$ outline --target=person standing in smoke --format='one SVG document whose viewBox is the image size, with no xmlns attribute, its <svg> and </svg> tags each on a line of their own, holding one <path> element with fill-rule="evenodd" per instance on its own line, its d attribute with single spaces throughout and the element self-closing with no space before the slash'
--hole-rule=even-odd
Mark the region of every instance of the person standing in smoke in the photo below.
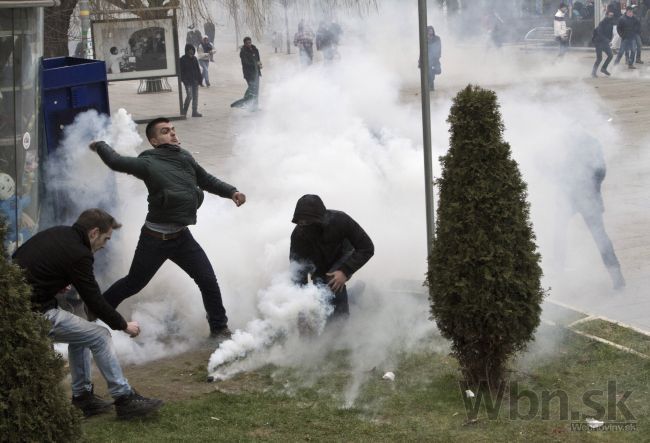
<svg viewBox="0 0 650 443">
<path fill-rule="evenodd" d="M 185 47 L 185 53 L 180 59 L 180 77 L 181 81 L 185 87 L 186 93 L 186 97 L 183 106 L 182 115 L 186 116 L 191 101 L 192 104 L 192 117 L 203 117 L 198 111 L 198 88 L 202 81 L 203 77 L 200 70 L 197 58 L 195 56 L 195 49 L 193 45 L 187 44 Z"/>
<path fill-rule="evenodd" d="M 258 49 L 253 45 L 250 37 L 245 37 L 243 41 L 244 43 L 240 51 L 240 57 L 242 65 L 244 79 L 246 80 L 248 86 L 243 98 L 234 102 L 229 106 L 236 108 L 249 107 L 252 111 L 257 110 L 258 105 L 259 87 L 259 79 L 261 76 L 262 65 Z"/>
<path fill-rule="evenodd" d="M 167 259 L 175 263 L 193 279 L 200 289 L 212 338 L 219 339 L 229 338 L 231 333 L 227 325 L 227 318 L 216 277 L 207 255 L 191 234 L 188 226 L 196 223 L 198 209 L 203 201 L 205 191 L 233 201 L 238 207 L 245 203 L 246 197 L 233 186 L 218 179 L 205 171 L 187 151 L 181 148 L 175 129 L 167 118 L 157 118 L 147 124 L 146 135 L 153 149 L 145 150 L 137 158 L 118 155 L 109 145 L 102 141 L 93 142 L 89 146 L 91 150 L 96 151 L 104 163 L 113 170 L 130 174 L 144 181 L 149 192 L 148 201 L 148 211 L 128 275 L 114 283 L 104 294 L 104 298 L 112 307 L 117 307 L 120 303 L 143 289 Z"/>
<path fill-rule="evenodd" d="M 435 76 L 441 74 L 441 66 L 440 62 L 441 54 L 441 41 L 439 36 L 435 35 L 435 31 L 433 26 L 428 26 L 427 31 L 428 64 L 428 72 L 429 90 L 434 91 Z M 418 66 L 421 70 L 421 59 L 418 62 Z"/>
<path fill-rule="evenodd" d="M 206 36 L 207 36 L 210 43 L 214 44 L 214 41 L 216 33 L 215 25 L 212 21 L 207 21 L 204 25 L 204 32 Z"/>
<path fill-rule="evenodd" d="M 627 7 L 626 12 L 619 20 L 617 26 L 617 31 L 621 38 L 621 45 L 613 65 L 618 65 L 623 55 L 625 55 L 626 63 L 629 69 L 636 69 L 634 65 L 636 52 L 636 36 L 639 31 L 640 33 L 640 25 L 634 16 L 632 7 Z"/>
<path fill-rule="evenodd" d="M 564 3 L 560 3 L 559 7 L 554 17 L 554 34 L 556 39 L 559 43 L 559 50 L 558 57 L 563 57 L 568 49 L 569 43 L 569 32 L 566 23 L 566 16 L 568 9 L 567 5 Z"/>
<path fill-rule="evenodd" d="M 294 37 L 294 46 L 299 47 L 299 52 L 301 63 L 306 66 L 312 65 L 313 59 L 313 43 L 314 35 L 309 26 L 305 25 L 302 19 L 299 24 L 298 31 Z"/>
<path fill-rule="evenodd" d="M 604 264 L 610 275 L 613 284 L 613 288 L 617 290 L 625 287 L 625 281 L 611 241 L 605 229 L 603 218 L 604 204 L 601 192 L 601 186 L 606 174 L 606 166 L 600 142 L 582 130 L 567 152 L 560 182 L 564 196 L 559 214 L 562 219 L 557 231 L 556 244 L 557 263 L 561 269 L 564 264 L 566 253 L 566 235 L 569 219 L 576 213 L 581 214 L 597 246 Z"/>
<path fill-rule="evenodd" d="M 637 4 L 633 10 L 633 15 L 635 22 L 635 44 L 636 48 L 635 57 L 635 63 L 640 64 L 645 64 L 641 59 L 642 45 L 642 40 L 641 36 L 642 30 L 642 21 L 645 17 L 640 13 L 641 9 Z"/>
<path fill-rule="evenodd" d="M 94 254 L 104 247 L 114 231 L 122 226 L 111 215 L 100 209 L 95 208 L 83 211 L 73 226 L 56 226 L 40 232 L 23 244 L 13 255 L 13 262 L 25 271 L 27 283 L 32 287 L 31 300 L 32 309 L 42 315 L 51 325 L 48 335 L 54 342 L 67 343 L 72 389 L 72 404 L 81 410 L 86 417 L 108 412 L 114 405 L 118 418 L 129 419 L 148 415 L 161 408 L 162 400 L 144 398 L 132 388 L 124 376 L 114 348 L 110 332 L 106 327 L 84 319 L 60 308 L 57 303 L 56 295 L 68 285 L 73 285 L 89 310 L 113 330 L 121 330 L 133 338 L 140 334 L 140 325 L 136 321 L 127 322 L 102 296 L 93 272 Z M 93 393 L 91 355 L 107 383 L 110 395 L 114 398 L 114 402 L 106 401 Z"/>
<path fill-rule="evenodd" d="M 331 319 L 349 316 L 348 296 L 345 282 L 374 255 L 374 243 L 360 225 L 344 212 L 326 209 L 320 197 L 316 195 L 304 195 L 297 202 L 292 222 L 297 225 L 291 234 L 290 251 L 290 261 L 299 264 L 299 268 L 294 277 L 294 283 L 302 285 L 307 284 L 309 273 L 313 282 L 318 285 L 327 285 L 334 295 L 330 302 L 334 308 Z"/>
<path fill-rule="evenodd" d="M 597 71 L 602 59 L 603 51 L 607 56 L 607 57 L 600 71 L 607 76 L 612 75 L 606 70 L 613 57 L 611 46 L 611 42 L 613 37 L 613 30 L 615 23 L 614 15 L 612 11 L 608 11 L 606 16 L 594 30 L 592 39 L 593 41 L 596 53 L 596 60 L 593 66 L 591 77 L 597 77 Z"/>
<path fill-rule="evenodd" d="M 212 59 L 214 52 L 213 45 L 209 42 L 208 37 L 204 37 L 202 42 L 199 46 L 197 59 L 200 65 L 201 69 L 202 78 L 205 83 L 205 87 L 210 87 L 209 74 L 209 64 Z"/>
</svg>

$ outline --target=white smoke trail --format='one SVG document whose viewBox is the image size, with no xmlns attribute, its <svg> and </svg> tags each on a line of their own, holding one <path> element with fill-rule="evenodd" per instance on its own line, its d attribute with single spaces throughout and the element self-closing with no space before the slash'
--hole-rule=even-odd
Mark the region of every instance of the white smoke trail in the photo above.
<svg viewBox="0 0 650 443">
<path fill-rule="evenodd" d="M 286 272 L 275 277 L 269 287 L 258 292 L 258 303 L 259 317 L 249 322 L 244 330 L 236 330 L 231 339 L 221 343 L 216 351 L 211 355 L 207 369 L 216 380 L 223 380 L 233 375 L 237 371 L 222 370 L 221 366 L 237 359 L 242 358 L 255 351 L 263 350 L 273 344 L 276 340 L 294 337 L 299 333 L 299 320 L 309 325 L 317 336 L 322 332 L 325 325 L 325 320 L 332 310 L 329 300 L 332 294 L 329 290 L 314 285 L 296 286 L 291 280 L 290 273 Z"/>
</svg>

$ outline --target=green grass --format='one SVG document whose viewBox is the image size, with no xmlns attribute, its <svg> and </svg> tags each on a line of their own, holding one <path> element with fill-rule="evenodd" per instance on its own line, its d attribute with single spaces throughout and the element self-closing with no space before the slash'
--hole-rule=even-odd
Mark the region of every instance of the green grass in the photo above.
<svg viewBox="0 0 650 443">
<path fill-rule="evenodd" d="M 216 391 L 193 400 L 167 403 L 156 417 L 144 421 L 118 422 L 110 415 L 86 420 L 83 426 L 87 441 L 107 442 L 228 441 L 451 441 L 474 442 L 517 441 L 543 442 L 566 441 L 598 441 L 627 442 L 650 441 L 650 405 L 648 393 L 650 382 L 650 362 L 567 331 L 558 334 L 554 350 L 532 369 L 512 371 L 510 381 L 541 396 L 542 391 L 564 390 L 567 394 L 570 408 L 584 417 L 595 415 L 594 410 L 584 405 L 581 397 L 589 390 L 604 390 L 603 396 L 594 396 L 593 400 L 606 403 L 608 381 L 616 381 L 616 396 L 632 390 L 625 405 L 635 416 L 638 430 L 634 432 L 571 432 L 569 420 L 559 420 L 559 401 L 550 401 L 549 420 L 542 420 L 540 414 L 530 420 L 510 419 L 510 401 L 517 397 L 506 392 L 500 414 L 492 420 L 483 408 L 475 421 L 468 421 L 461 392 L 457 365 L 451 357 L 427 351 L 401 356 L 394 383 L 381 380 L 382 371 L 372 370 L 366 374 L 368 378 L 352 408 L 343 408 L 343 394 L 351 379 L 347 352 L 338 351 L 329 356 L 326 370 L 312 376 L 310 382 L 305 382 L 305 371 L 267 366 L 214 387 L 227 386 L 227 392 Z M 529 403 L 524 399 L 519 402 L 519 414 L 526 414 Z M 246 387 L 238 391 L 233 390 L 239 383 Z"/>
<path fill-rule="evenodd" d="M 575 325 L 573 329 L 606 339 L 620 345 L 628 347 L 643 354 L 650 356 L 650 337 L 625 327 L 599 319 L 587 321 Z"/>
</svg>

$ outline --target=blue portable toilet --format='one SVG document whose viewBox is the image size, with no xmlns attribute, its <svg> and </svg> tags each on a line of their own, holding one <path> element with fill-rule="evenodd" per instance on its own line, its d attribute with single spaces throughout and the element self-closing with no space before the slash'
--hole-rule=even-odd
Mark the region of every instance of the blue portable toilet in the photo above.
<svg viewBox="0 0 650 443">
<path fill-rule="evenodd" d="M 94 109 L 99 113 L 110 115 L 106 71 L 104 61 L 93 60 L 71 57 L 57 57 L 42 60 L 42 80 L 41 85 L 42 111 L 46 145 L 48 154 L 57 149 L 62 132 L 64 126 L 71 124 L 79 113 Z"/>
</svg>

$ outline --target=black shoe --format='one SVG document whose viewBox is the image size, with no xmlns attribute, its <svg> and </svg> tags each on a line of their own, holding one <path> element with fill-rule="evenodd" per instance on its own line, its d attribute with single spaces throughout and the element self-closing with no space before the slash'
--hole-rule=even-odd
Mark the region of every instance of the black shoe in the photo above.
<svg viewBox="0 0 650 443">
<path fill-rule="evenodd" d="M 599 71 L 608 76 L 611 76 L 611 73 L 609 72 L 604 68 L 603 68 Z"/>
<path fill-rule="evenodd" d="M 89 417 L 107 412 L 112 408 L 114 402 L 107 401 L 94 394 L 92 389 L 80 395 L 72 397 L 72 404 L 81 410 L 85 417 Z"/>
<path fill-rule="evenodd" d="M 628 69 L 637 69 L 633 64 L 629 64 L 628 67 Z"/>
<path fill-rule="evenodd" d="M 640 60 L 637 60 L 636 63 L 639 64 L 644 64 L 644 62 Z"/>
<path fill-rule="evenodd" d="M 141 396 L 133 389 L 130 394 L 119 397 L 115 400 L 115 407 L 117 418 L 126 420 L 146 416 L 158 410 L 162 406 L 163 402 L 162 400 L 146 398 Z"/>
<path fill-rule="evenodd" d="M 192 115 L 192 117 L 202 117 L 202 114 L 197 112 L 193 112 Z"/>
<path fill-rule="evenodd" d="M 209 339 L 213 341 L 219 341 L 219 342 L 227 340 L 231 338 L 232 336 L 232 332 L 227 326 L 220 329 L 211 331 L 210 334 Z"/>
</svg>

